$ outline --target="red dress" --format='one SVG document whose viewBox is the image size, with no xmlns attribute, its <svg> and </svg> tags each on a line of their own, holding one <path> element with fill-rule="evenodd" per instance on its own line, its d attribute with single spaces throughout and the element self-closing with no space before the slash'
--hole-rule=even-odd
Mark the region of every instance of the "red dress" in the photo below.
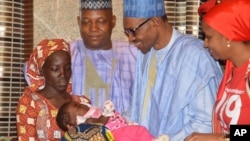
<svg viewBox="0 0 250 141">
<path fill-rule="evenodd" d="M 230 129 L 230 125 L 243 124 L 250 124 L 250 119 L 247 114 L 250 110 L 250 104 L 249 83 L 249 77 L 250 61 L 248 61 L 243 65 L 237 68 L 233 66 L 232 62 L 228 61 L 227 62 L 226 68 L 225 72 L 224 77 L 218 92 L 217 99 L 215 107 L 215 111 L 220 121 L 222 128 L 225 133 L 229 133 Z"/>
</svg>

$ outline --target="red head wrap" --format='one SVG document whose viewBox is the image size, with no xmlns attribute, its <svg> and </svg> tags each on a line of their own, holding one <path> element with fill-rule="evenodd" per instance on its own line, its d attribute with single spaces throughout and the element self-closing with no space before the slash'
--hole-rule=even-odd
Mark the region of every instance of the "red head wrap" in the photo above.
<svg viewBox="0 0 250 141">
<path fill-rule="evenodd" d="M 208 24 L 212 28 L 220 33 L 230 40 L 235 41 L 250 41 L 250 13 L 249 15 L 250 7 L 250 0 L 224 0 L 219 4 L 218 4 L 204 15 L 206 16 L 203 17 L 203 21 Z"/>
<path fill-rule="evenodd" d="M 39 71 L 42 67 L 47 57 L 49 56 L 56 51 L 61 50 L 68 52 L 70 51 L 69 44 L 65 41 L 62 39 L 54 39 L 48 40 L 50 39 L 47 39 L 43 40 L 39 43 L 30 56 L 30 57 L 27 64 L 27 75 L 29 76 L 30 82 L 30 88 L 34 91 L 42 89 L 44 87 L 45 83 L 44 77 L 40 75 Z"/>
<path fill-rule="evenodd" d="M 202 4 L 198 9 L 198 14 L 201 16 L 205 14 L 206 13 L 216 5 L 216 0 L 208 0 L 208 1 Z"/>
</svg>

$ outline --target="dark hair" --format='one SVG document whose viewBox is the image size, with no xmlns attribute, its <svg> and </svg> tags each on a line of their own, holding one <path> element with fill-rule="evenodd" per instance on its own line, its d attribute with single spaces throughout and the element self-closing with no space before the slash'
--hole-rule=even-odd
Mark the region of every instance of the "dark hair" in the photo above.
<svg viewBox="0 0 250 141">
<path fill-rule="evenodd" d="M 68 111 L 68 107 L 70 104 L 70 102 L 66 102 L 68 103 L 64 103 L 59 109 L 56 117 L 56 120 L 58 127 L 64 131 L 68 131 L 69 130 L 67 126 L 67 125 L 71 125 L 71 120 L 70 113 Z"/>
</svg>

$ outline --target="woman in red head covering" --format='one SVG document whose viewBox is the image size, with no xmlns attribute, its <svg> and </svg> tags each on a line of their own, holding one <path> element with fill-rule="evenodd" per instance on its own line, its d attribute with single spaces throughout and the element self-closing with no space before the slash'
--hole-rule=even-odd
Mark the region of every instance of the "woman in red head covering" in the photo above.
<svg viewBox="0 0 250 141">
<path fill-rule="evenodd" d="M 61 105 L 72 100 L 73 98 L 70 94 L 70 85 L 69 83 L 71 75 L 71 62 L 69 44 L 62 39 L 50 39 L 52 40 L 45 39 L 40 42 L 34 50 L 29 59 L 27 65 L 27 74 L 30 80 L 30 86 L 25 88 L 25 90 L 19 101 L 16 111 L 17 122 L 18 140 L 21 141 L 59 141 L 63 134 L 63 133 L 57 125 L 56 120 L 57 111 Z M 74 96 L 74 99 L 80 102 L 90 102 L 84 97 L 80 97 Z"/>
<path fill-rule="evenodd" d="M 250 91 L 249 87 L 250 79 L 249 81 L 250 75 L 250 16 L 249 12 L 250 8 L 250 0 L 222 0 L 221 4 L 218 4 L 212 8 L 204 15 L 202 23 L 202 28 L 205 35 L 205 39 L 204 43 L 205 47 L 209 50 L 212 56 L 217 60 L 226 60 L 226 65 L 223 79 L 219 88 L 215 105 L 214 112 L 215 117 L 214 119 L 219 121 L 221 130 L 214 130 L 214 133 L 208 134 L 194 133 L 185 139 L 185 141 L 223 141 L 230 132 L 230 125 L 250 124 L 249 112 L 250 110 Z"/>
</svg>

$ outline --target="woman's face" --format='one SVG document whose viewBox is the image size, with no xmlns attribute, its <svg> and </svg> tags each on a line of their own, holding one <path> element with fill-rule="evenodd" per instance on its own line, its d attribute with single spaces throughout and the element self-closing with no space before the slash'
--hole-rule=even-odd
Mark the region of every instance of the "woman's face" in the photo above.
<svg viewBox="0 0 250 141">
<path fill-rule="evenodd" d="M 202 29 L 205 35 L 204 44 L 205 47 L 208 48 L 209 51 L 212 57 L 217 60 L 225 60 L 229 58 L 228 54 L 229 56 L 230 47 L 227 47 L 227 41 L 228 41 L 223 35 L 216 31 L 204 22 L 202 22 Z"/>
<path fill-rule="evenodd" d="M 67 52 L 60 50 L 61 51 L 56 51 L 53 53 L 46 59 L 41 72 L 45 79 L 45 87 L 49 87 L 54 89 L 58 91 L 62 91 L 62 92 L 66 91 L 71 75 L 71 61 L 70 54 Z"/>
</svg>

